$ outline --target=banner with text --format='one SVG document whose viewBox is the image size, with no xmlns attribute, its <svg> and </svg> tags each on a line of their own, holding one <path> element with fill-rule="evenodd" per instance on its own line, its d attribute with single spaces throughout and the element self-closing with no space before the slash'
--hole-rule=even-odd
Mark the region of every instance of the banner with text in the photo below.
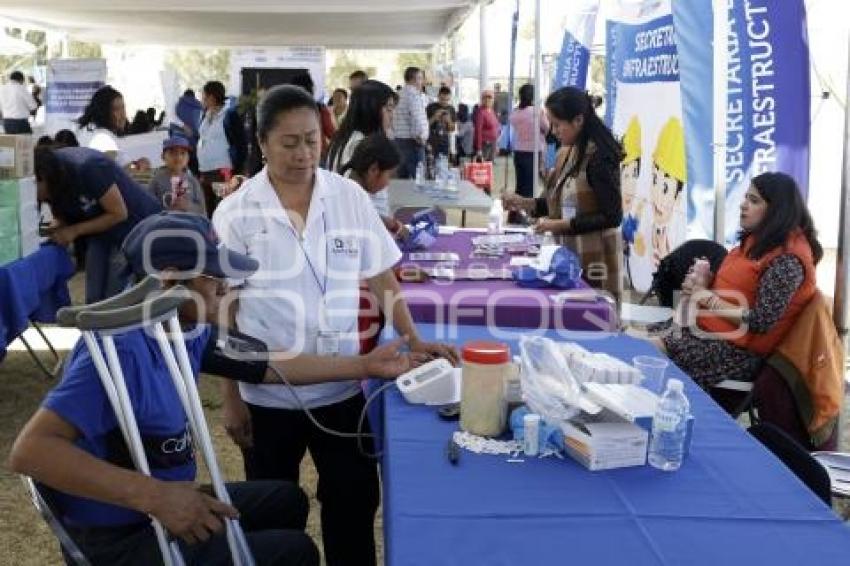
<svg viewBox="0 0 850 566">
<path fill-rule="evenodd" d="M 70 129 L 75 132 L 77 128 L 75 121 L 79 119 L 95 92 L 105 84 L 107 76 L 107 68 L 105 59 L 55 59 L 48 62 L 47 77 L 47 92 L 45 126 L 46 131 L 50 136 L 62 129 Z"/>
<path fill-rule="evenodd" d="M 577 8 L 566 17 L 564 26 L 565 30 L 561 50 L 557 62 L 555 78 L 552 86 L 552 90 L 566 86 L 574 86 L 582 89 L 586 88 L 587 75 L 590 62 L 592 44 L 596 25 L 596 20 L 599 8 L 599 0 L 585 0 L 581 2 L 573 1 Z"/>
<path fill-rule="evenodd" d="M 727 74 L 725 179 L 726 183 L 725 240 L 728 245 L 734 244 L 739 227 L 741 201 L 752 177 L 767 171 L 783 171 L 796 179 L 805 198 L 808 191 L 810 126 L 810 68 L 804 0 L 785 0 L 781 4 L 767 0 L 729 0 L 727 58 Z M 689 177 L 697 182 L 688 185 L 692 196 L 693 236 L 713 237 L 714 193 L 712 167 L 711 127 L 713 112 L 712 99 L 712 32 L 710 24 L 711 0 L 690 0 L 674 2 L 674 16 L 680 39 L 679 48 L 682 64 L 682 87 L 686 121 Z"/>
<path fill-rule="evenodd" d="M 626 271 L 633 286 L 640 291 L 647 290 L 659 261 L 686 238 L 686 189 L 688 180 L 679 75 L 679 59 L 670 0 L 651 0 L 639 4 L 621 2 L 613 18 L 606 22 L 607 65 L 606 121 L 623 144 L 625 157 L 621 164 L 621 182 L 624 218 L 622 226 Z"/>
</svg>

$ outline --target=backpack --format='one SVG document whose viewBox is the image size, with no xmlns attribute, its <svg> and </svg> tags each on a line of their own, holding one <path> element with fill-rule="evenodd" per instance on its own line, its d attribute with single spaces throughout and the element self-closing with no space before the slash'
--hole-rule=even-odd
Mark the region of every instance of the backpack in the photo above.
<svg viewBox="0 0 850 566">
<path fill-rule="evenodd" d="M 710 262 L 712 274 L 716 274 L 728 251 L 723 246 L 711 240 L 699 239 L 687 241 L 672 251 L 660 261 L 656 271 L 654 272 L 650 289 L 642 299 L 641 304 L 645 303 L 652 295 L 656 296 L 660 305 L 669 308 L 674 308 L 674 294 L 680 290 L 683 282 L 695 260 L 704 257 Z"/>
</svg>

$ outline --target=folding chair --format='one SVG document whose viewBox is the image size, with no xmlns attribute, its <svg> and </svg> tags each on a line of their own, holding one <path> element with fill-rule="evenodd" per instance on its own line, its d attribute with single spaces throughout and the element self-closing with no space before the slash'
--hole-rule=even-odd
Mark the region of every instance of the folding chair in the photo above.
<svg viewBox="0 0 850 566">
<path fill-rule="evenodd" d="M 66 563 L 78 566 L 90 566 L 90 563 L 68 533 L 54 509 L 49 491 L 44 489 L 28 476 L 22 476 L 23 483 L 29 494 L 34 506 L 58 540 Z"/>
<path fill-rule="evenodd" d="M 812 455 L 821 465 L 825 467 L 829 475 L 831 482 L 831 489 L 832 495 L 842 498 L 850 498 L 850 453 L 834 452 L 826 451 L 812 453 Z"/>
<path fill-rule="evenodd" d="M 17 337 L 25 347 L 31 358 L 47 379 L 53 379 L 57 377 L 62 367 L 62 359 L 38 323 L 34 320 L 30 318 L 30 324 L 38 334 L 43 342 L 47 347 L 54 360 L 52 369 L 49 368 L 30 344 L 23 332 Z"/>
<path fill-rule="evenodd" d="M 791 470 L 809 489 L 829 506 L 831 505 L 831 488 L 830 477 L 824 466 L 799 444 L 779 428 L 767 423 L 763 423 L 749 427 L 748 432 L 767 448 Z"/>
<path fill-rule="evenodd" d="M 231 504 L 216 458 L 177 315 L 178 308 L 190 297 L 185 287 L 178 286 L 161 292 L 159 280 L 150 276 L 136 286 L 115 297 L 95 304 L 63 308 L 57 316 L 61 326 L 75 326 L 81 331 L 136 467 L 143 475 L 151 474 L 115 345 L 114 336 L 141 328 L 151 333 L 156 339 L 188 420 L 192 436 L 200 446 L 203 458 L 210 474 L 215 495 L 222 502 Z M 225 522 L 227 540 L 235 566 L 254 566 L 254 560 L 239 522 L 228 518 Z M 184 562 L 176 540 L 171 538 L 156 518 L 151 517 L 154 530 L 166 566 L 182 566 Z M 164 324 L 168 325 L 170 335 L 165 332 Z"/>
</svg>

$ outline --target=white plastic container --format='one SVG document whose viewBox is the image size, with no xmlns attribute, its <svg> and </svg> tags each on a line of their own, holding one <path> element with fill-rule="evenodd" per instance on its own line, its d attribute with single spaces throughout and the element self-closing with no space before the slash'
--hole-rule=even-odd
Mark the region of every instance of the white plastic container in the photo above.
<svg viewBox="0 0 850 566">
<path fill-rule="evenodd" d="M 523 450 L 526 455 L 531 456 L 535 456 L 538 454 L 539 440 L 539 435 L 541 419 L 540 416 L 534 413 L 529 413 L 523 416 L 524 437 Z"/>
<path fill-rule="evenodd" d="M 488 234 L 502 234 L 504 231 L 503 225 L 504 221 L 504 210 L 502 200 L 497 198 L 493 200 L 488 216 Z"/>
<path fill-rule="evenodd" d="M 461 429 L 472 434 L 488 437 L 499 436 L 505 429 L 507 417 L 507 403 L 505 397 L 506 378 L 511 370 L 511 358 L 509 346 L 501 342 L 473 341 L 465 344 L 462 350 L 462 387 L 460 421 Z"/>
</svg>

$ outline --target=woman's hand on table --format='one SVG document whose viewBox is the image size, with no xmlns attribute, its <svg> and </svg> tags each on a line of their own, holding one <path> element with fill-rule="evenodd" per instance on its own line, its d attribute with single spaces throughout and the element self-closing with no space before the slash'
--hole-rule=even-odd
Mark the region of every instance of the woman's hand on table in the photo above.
<svg viewBox="0 0 850 566">
<path fill-rule="evenodd" d="M 408 239 L 410 235 L 410 230 L 406 225 L 402 223 L 400 227 L 393 235 L 396 241 L 404 241 Z"/>
<path fill-rule="evenodd" d="M 534 226 L 535 233 L 540 234 L 544 234 L 548 232 L 555 233 L 561 233 L 561 225 L 563 221 L 546 218 L 540 218 Z"/>
<path fill-rule="evenodd" d="M 413 368 L 421 364 L 417 361 L 421 356 L 410 352 L 404 352 L 400 350 L 408 344 L 407 336 L 378 346 L 369 353 L 363 356 L 365 376 L 386 379 L 393 379 Z"/>
<path fill-rule="evenodd" d="M 458 351 L 453 345 L 437 342 L 427 342 L 418 339 L 410 341 L 410 349 L 412 353 L 424 354 L 425 358 L 420 364 L 438 358 L 445 358 L 454 366 L 458 366 L 460 362 L 460 356 Z"/>
</svg>

